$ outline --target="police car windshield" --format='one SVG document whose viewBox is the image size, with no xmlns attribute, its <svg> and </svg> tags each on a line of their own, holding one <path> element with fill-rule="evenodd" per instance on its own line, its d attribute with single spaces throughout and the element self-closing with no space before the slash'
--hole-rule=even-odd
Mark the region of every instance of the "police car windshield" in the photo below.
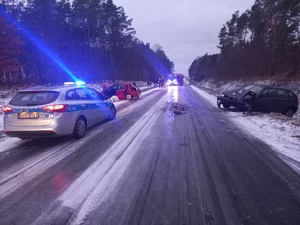
<svg viewBox="0 0 300 225">
<path fill-rule="evenodd" d="M 58 97 L 59 96 L 59 92 L 53 91 L 37 91 L 33 92 L 18 92 L 15 96 L 10 102 L 11 105 L 18 106 L 32 106 L 43 105 L 48 104 L 55 101 Z"/>
</svg>

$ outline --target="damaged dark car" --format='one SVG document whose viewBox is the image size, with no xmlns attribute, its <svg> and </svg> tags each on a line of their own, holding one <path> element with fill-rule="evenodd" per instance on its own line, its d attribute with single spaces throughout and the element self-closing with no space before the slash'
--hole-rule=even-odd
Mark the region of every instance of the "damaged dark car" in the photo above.
<svg viewBox="0 0 300 225">
<path fill-rule="evenodd" d="M 298 98 L 295 93 L 290 90 L 282 88 L 275 87 L 263 85 L 251 85 L 241 89 L 237 89 L 226 91 L 224 91 L 222 96 L 217 96 L 217 104 L 219 108 L 233 109 L 245 112 L 274 112 L 281 113 L 289 117 L 291 117 L 297 112 L 298 108 Z"/>
</svg>

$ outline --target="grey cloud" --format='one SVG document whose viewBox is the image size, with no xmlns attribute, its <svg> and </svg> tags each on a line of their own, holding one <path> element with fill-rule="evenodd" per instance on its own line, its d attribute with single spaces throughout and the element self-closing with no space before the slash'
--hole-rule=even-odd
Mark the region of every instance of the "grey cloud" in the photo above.
<svg viewBox="0 0 300 225">
<path fill-rule="evenodd" d="M 219 52 L 216 46 L 218 45 L 218 34 L 223 24 L 230 20 L 233 13 L 238 10 L 243 12 L 254 4 L 254 0 L 150 0 L 114 0 L 114 3 L 119 6 L 123 6 L 128 17 L 133 19 L 133 26 L 137 32 L 137 37 L 143 41 L 151 44 L 152 46 L 157 43 L 161 45 L 169 58 L 174 62 L 176 71 L 187 75 L 188 68 L 195 58 L 206 53 L 213 54 Z"/>
</svg>

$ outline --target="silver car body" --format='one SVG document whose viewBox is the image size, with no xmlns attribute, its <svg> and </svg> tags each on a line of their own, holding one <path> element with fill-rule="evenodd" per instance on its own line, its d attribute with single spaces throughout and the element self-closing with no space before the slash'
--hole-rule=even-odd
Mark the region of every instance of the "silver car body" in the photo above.
<svg viewBox="0 0 300 225">
<path fill-rule="evenodd" d="M 76 122 L 79 117 L 83 117 L 86 122 L 87 128 L 92 126 L 99 122 L 108 118 L 110 109 L 113 105 L 113 103 L 94 89 L 85 86 L 67 85 L 68 86 L 63 85 L 59 86 L 44 86 L 32 87 L 18 92 L 6 107 L 10 107 L 12 111 L 5 113 L 4 118 L 4 131 L 8 136 L 19 137 L 25 137 L 58 136 L 69 135 L 73 133 Z M 64 107 L 63 112 L 59 110 L 47 110 L 50 109 L 55 109 L 55 107 Z"/>
</svg>

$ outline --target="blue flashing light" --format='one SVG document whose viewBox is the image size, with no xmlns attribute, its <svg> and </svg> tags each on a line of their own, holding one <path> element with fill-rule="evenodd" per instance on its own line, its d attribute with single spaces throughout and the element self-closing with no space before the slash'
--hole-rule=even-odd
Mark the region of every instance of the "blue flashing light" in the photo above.
<svg viewBox="0 0 300 225">
<path fill-rule="evenodd" d="M 81 86 L 85 85 L 85 82 L 83 81 L 76 81 L 74 82 L 66 82 L 62 83 L 66 86 L 71 85 Z"/>
<path fill-rule="evenodd" d="M 74 82 L 65 82 L 63 83 L 65 86 L 70 85 L 74 85 Z"/>
<path fill-rule="evenodd" d="M 79 86 L 81 85 L 85 85 L 85 82 L 83 81 L 76 81 L 75 84 Z"/>
<path fill-rule="evenodd" d="M 166 79 L 169 77 L 166 75 L 172 73 L 162 64 L 160 60 L 157 59 L 157 55 L 154 52 L 146 50 L 144 51 L 144 55 L 155 70 L 156 72 Z"/>
</svg>

